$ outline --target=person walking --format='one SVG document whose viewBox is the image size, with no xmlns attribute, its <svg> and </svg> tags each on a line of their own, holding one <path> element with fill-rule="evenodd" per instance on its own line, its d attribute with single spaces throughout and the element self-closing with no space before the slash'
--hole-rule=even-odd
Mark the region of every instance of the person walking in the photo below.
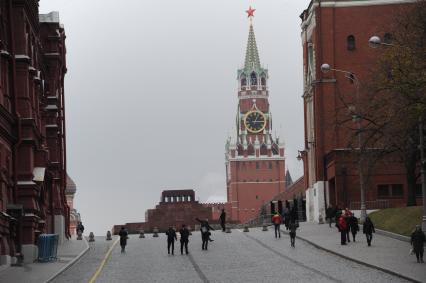
<svg viewBox="0 0 426 283">
<path fill-rule="evenodd" d="M 284 224 L 286 228 L 286 230 L 289 230 L 290 219 L 290 215 L 289 210 L 286 206 L 286 208 L 284 208 L 283 216 Z"/>
<path fill-rule="evenodd" d="M 282 219 L 279 213 L 277 211 L 273 217 L 272 216 L 272 221 L 274 225 L 275 229 L 275 237 L 276 239 L 279 235 L 279 238 L 281 238 L 280 229 L 280 225 L 282 221 Z"/>
<path fill-rule="evenodd" d="M 296 236 L 297 224 L 293 222 L 289 224 L 289 230 L 290 230 L 289 234 L 290 234 L 291 245 L 294 249 L 295 245 L 295 238 Z"/>
<path fill-rule="evenodd" d="M 337 225 L 338 227 L 338 229 L 341 234 L 341 245 L 346 245 L 346 238 L 347 225 L 346 220 L 343 214 L 339 217 Z"/>
<path fill-rule="evenodd" d="M 346 233 L 347 241 L 349 244 L 350 240 L 350 220 L 353 214 L 352 213 L 348 208 L 345 208 L 344 216 L 346 221 L 347 226 Z"/>
<path fill-rule="evenodd" d="M 180 246 L 181 254 L 183 254 L 183 249 L 185 248 L 186 255 L 187 254 L 189 253 L 188 250 L 189 237 L 190 233 L 185 224 L 183 224 L 181 229 L 179 230 L 180 236 Z"/>
<path fill-rule="evenodd" d="M 370 245 L 371 247 L 372 236 L 373 238 L 372 234 L 376 232 L 375 231 L 374 225 L 370 218 L 367 216 L 363 224 L 363 232 L 366 236 L 367 242 L 369 247 Z"/>
<path fill-rule="evenodd" d="M 208 220 L 209 219 L 204 220 L 204 221 L 197 218 L 196 219 L 199 223 L 200 221 L 201 226 L 200 228 L 202 240 L 202 250 L 207 250 L 208 248 L 208 244 L 209 240 L 212 241 L 210 238 L 211 233 L 210 230 L 215 230 L 209 225 Z"/>
<path fill-rule="evenodd" d="M 83 222 L 79 222 L 76 228 L 76 229 L 77 234 L 78 236 L 80 231 L 82 235 L 84 231 L 84 227 L 82 223 Z"/>
<path fill-rule="evenodd" d="M 225 228 L 226 214 L 224 209 L 222 209 L 220 216 L 220 224 L 222 228 L 222 231 L 225 232 L 226 230 Z"/>
<path fill-rule="evenodd" d="M 330 229 L 331 227 L 332 221 L 335 216 L 335 211 L 332 205 L 328 205 L 330 206 L 326 209 L 326 219 L 328 219 L 329 225 Z"/>
<path fill-rule="evenodd" d="M 125 248 L 127 244 L 128 233 L 124 226 L 122 226 L 120 231 L 119 234 L 120 239 L 121 253 L 125 253 Z"/>
<path fill-rule="evenodd" d="M 421 225 L 416 225 L 415 231 L 412 233 L 411 238 L 411 244 L 416 255 L 417 261 L 419 263 L 424 263 L 423 257 L 424 251 L 424 244 L 426 241 L 426 237 L 420 226 Z"/>
<path fill-rule="evenodd" d="M 354 243 L 355 242 L 355 238 L 357 233 L 359 230 L 358 219 L 353 215 L 348 218 L 349 220 L 349 224 L 350 230 L 352 234 L 353 238 Z"/>
<path fill-rule="evenodd" d="M 167 244 L 168 254 L 170 254 L 170 247 L 171 249 L 171 254 L 174 255 L 174 243 L 177 239 L 176 233 L 173 227 L 169 226 L 168 230 L 166 231 L 167 239 Z"/>
</svg>

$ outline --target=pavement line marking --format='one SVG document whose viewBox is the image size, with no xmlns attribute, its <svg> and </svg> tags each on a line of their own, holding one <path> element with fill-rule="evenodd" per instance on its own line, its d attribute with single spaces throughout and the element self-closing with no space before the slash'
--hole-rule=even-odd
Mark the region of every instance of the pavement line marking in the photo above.
<svg viewBox="0 0 426 283">
<path fill-rule="evenodd" d="M 319 274 L 328 279 L 332 281 L 339 282 L 345 282 L 330 276 L 314 268 L 310 267 L 306 265 L 301 262 L 295 260 L 273 249 L 259 240 L 253 237 L 248 235 L 245 233 L 242 234 L 256 242 L 263 247 L 269 250 L 277 255 L 290 261 L 294 263 L 315 273 Z"/>
<path fill-rule="evenodd" d="M 188 254 L 188 257 L 192 264 L 195 270 L 199 276 L 203 281 L 205 283 L 209 283 L 209 281 L 205 275 L 202 271 L 201 269 L 195 261 L 193 257 L 192 258 L 192 254 Z"/>
<path fill-rule="evenodd" d="M 88 283 L 94 283 L 97 278 L 102 270 L 104 266 L 109 258 L 111 254 L 113 249 L 120 239 L 121 238 L 117 238 L 117 239 L 111 246 L 104 257 L 101 263 L 97 269 L 96 271 L 91 278 Z"/>
</svg>

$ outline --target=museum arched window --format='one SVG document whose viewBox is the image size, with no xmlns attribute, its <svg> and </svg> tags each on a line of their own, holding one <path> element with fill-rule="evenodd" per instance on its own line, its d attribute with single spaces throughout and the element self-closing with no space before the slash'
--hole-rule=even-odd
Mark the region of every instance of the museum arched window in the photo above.
<svg viewBox="0 0 426 283">
<path fill-rule="evenodd" d="M 387 44 L 392 44 L 393 38 L 392 34 L 390 33 L 385 33 L 384 35 L 383 42 Z"/>
<path fill-rule="evenodd" d="M 347 50 L 351 51 L 355 50 L 356 46 L 356 41 L 354 36 L 353 35 L 349 35 L 347 38 Z"/>
<path fill-rule="evenodd" d="M 255 72 L 252 72 L 250 76 L 250 80 L 252 81 L 250 81 L 252 86 L 257 86 L 257 77 Z"/>
</svg>

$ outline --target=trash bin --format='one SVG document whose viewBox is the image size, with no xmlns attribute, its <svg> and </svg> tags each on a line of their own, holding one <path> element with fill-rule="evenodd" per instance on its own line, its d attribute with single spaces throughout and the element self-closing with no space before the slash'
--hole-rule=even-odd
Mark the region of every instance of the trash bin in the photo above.
<svg viewBox="0 0 426 283">
<path fill-rule="evenodd" d="M 59 235 L 57 234 L 40 234 L 38 238 L 38 261 L 43 262 L 47 262 L 52 261 L 57 259 L 57 252 Z"/>
</svg>

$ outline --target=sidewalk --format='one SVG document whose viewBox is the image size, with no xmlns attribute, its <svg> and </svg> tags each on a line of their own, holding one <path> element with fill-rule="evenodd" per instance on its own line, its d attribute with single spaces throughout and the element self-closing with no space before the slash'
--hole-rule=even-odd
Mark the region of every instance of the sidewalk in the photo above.
<svg viewBox="0 0 426 283">
<path fill-rule="evenodd" d="M 10 267 L 0 272 L 0 282 L 18 282 L 33 283 L 47 282 L 74 263 L 77 260 L 89 250 L 89 246 L 86 240 L 78 241 L 74 238 L 69 240 L 65 240 L 63 244 L 58 247 L 58 260 L 53 262 L 41 263 L 37 262 L 23 265 L 22 267 Z"/>
<path fill-rule="evenodd" d="M 426 263 L 421 264 L 417 263 L 415 255 L 409 255 L 409 251 L 411 247 L 409 243 L 403 241 L 377 234 L 373 234 L 372 246 L 368 248 L 365 236 L 360 230 L 357 235 L 356 242 L 352 242 L 352 234 L 351 237 L 351 242 L 344 246 L 340 245 L 340 235 L 333 223 L 331 229 L 328 224 L 304 223 L 300 223 L 300 227 L 297 231 L 297 237 L 310 243 L 317 247 L 338 255 L 382 270 L 418 282 L 426 282 Z"/>
</svg>

